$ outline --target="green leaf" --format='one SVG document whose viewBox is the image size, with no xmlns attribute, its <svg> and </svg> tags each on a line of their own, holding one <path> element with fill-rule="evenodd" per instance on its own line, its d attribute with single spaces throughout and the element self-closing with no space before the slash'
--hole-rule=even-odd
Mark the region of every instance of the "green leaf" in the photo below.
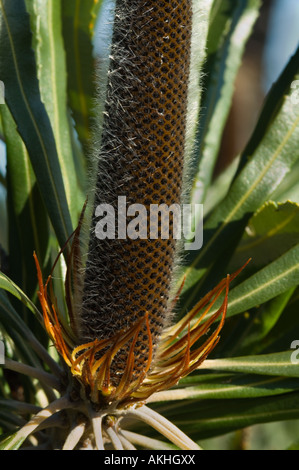
<svg viewBox="0 0 299 470">
<path fill-rule="evenodd" d="M 293 351 L 285 351 L 277 353 L 239 357 L 220 359 L 206 360 L 201 366 L 201 370 L 215 370 L 223 372 L 240 372 L 248 374 L 258 374 L 274 376 L 291 377 L 299 377 L 299 368 L 297 362 L 292 360 Z"/>
<path fill-rule="evenodd" d="M 37 280 L 36 269 L 33 257 L 33 251 L 36 251 L 41 266 L 45 266 L 48 257 L 49 239 L 49 226 L 47 212 L 46 212 L 26 148 L 16 129 L 15 123 L 10 114 L 6 106 L 2 104 L 1 111 L 6 142 L 7 166 L 7 180 L 8 184 L 7 191 L 8 213 L 9 225 L 8 229 L 9 235 L 9 265 L 10 275 L 17 284 L 31 297 L 36 292 Z"/>
<path fill-rule="evenodd" d="M 272 196 L 273 201 L 279 202 L 281 203 L 289 201 L 289 200 L 299 204 L 299 185 L 298 181 L 299 161 L 294 166 L 292 170 L 286 177 L 280 186 L 275 191 Z"/>
<path fill-rule="evenodd" d="M 203 71 L 203 91 L 199 124 L 195 144 L 195 161 L 199 161 L 191 194 L 191 202 L 196 203 L 202 203 L 205 199 L 206 193 L 211 181 L 221 142 L 222 135 L 231 106 L 234 89 L 235 79 L 240 66 L 245 46 L 259 13 L 260 0 L 225 1 L 221 0 L 214 3 L 211 15 L 211 19 L 207 41 L 207 59 Z"/>
<path fill-rule="evenodd" d="M 227 318 L 239 314 L 268 301 L 296 286 L 299 284 L 299 243 L 283 255 L 232 289 L 229 293 L 228 299 Z M 217 311 L 221 303 L 221 299 L 214 304 L 206 318 L 207 319 Z"/>
<path fill-rule="evenodd" d="M 0 399 L 0 408 L 5 406 L 5 408 L 13 411 L 20 414 L 25 414 L 29 412 L 33 413 L 37 413 L 41 410 L 40 406 L 26 403 L 18 400 L 10 399 Z"/>
<path fill-rule="evenodd" d="M 2 272 L 0 270 L 0 289 L 3 289 L 9 292 L 13 295 L 25 305 L 37 318 L 41 323 L 43 322 L 42 317 L 42 315 L 35 305 L 29 298 L 22 290 L 19 286 L 14 283 L 11 279 Z"/>
<path fill-rule="evenodd" d="M 238 285 L 230 292 L 229 297 L 228 314 L 231 316 L 244 311 L 261 304 L 285 292 L 299 284 L 299 243 L 277 259 L 255 274 Z"/>
<path fill-rule="evenodd" d="M 297 288 L 285 307 L 282 314 L 267 336 L 266 336 L 262 342 L 261 347 L 263 347 L 263 351 L 268 353 L 276 351 L 285 349 L 286 345 L 290 345 L 296 338 L 293 331 L 299 331 L 299 318 L 298 313 L 299 309 L 298 288 Z M 288 293 L 286 291 L 286 296 Z"/>
<path fill-rule="evenodd" d="M 226 373 L 204 374 L 199 370 L 197 375 L 192 375 L 180 381 L 178 388 L 161 395 L 165 401 L 197 400 L 214 400 L 250 398 L 266 396 L 278 395 L 294 391 L 299 389 L 299 378 L 271 377 L 264 375 L 245 374 L 239 373 L 232 374 Z M 158 394 L 156 399 L 152 401 L 156 402 L 160 402 Z"/>
<path fill-rule="evenodd" d="M 8 412 L 7 408 L 2 406 L 1 408 L 0 406 L 0 424 L 4 424 L 6 429 L 15 429 L 23 425 L 24 424 L 24 420 L 20 417 L 10 411 L 10 409 Z M 5 439 L 5 438 L 4 434 L 3 437 L 1 434 L 1 438 Z"/>
<path fill-rule="evenodd" d="M 207 188 L 207 192 L 205 200 L 203 207 L 204 218 L 206 218 L 219 203 L 223 200 L 227 193 L 233 180 L 237 170 L 239 162 L 239 158 L 235 158 L 212 182 L 210 186 Z"/>
<path fill-rule="evenodd" d="M 191 400 L 178 401 L 167 403 L 156 403 L 150 404 L 155 410 L 162 414 L 182 430 L 188 434 L 188 436 L 197 441 L 220 435 L 261 423 L 265 423 L 297 419 L 299 416 L 299 395 L 298 391 L 294 391 L 271 396 L 264 396 L 252 398 L 213 399 Z M 136 426 L 136 432 L 150 432 L 138 424 Z M 199 444 L 204 448 L 204 443 Z"/>
<path fill-rule="evenodd" d="M 60 245 L 63 246 L 73 230 L 65 193 L 54 137 L 49 118 L 41 100 L 34 56 L 31 46 L 31 37 L 29 17 L 26 11 L 24 1 L 20 0 L 17 4 L 7 0 L 0 0 L 1 14 L 1 28 L 0 75 L 5 84 L 6 100 L 28 152 L 44 202 Z"/>
<path fill-rule="evenodd" d="M 246 287 L 245 280 L 248 279 L 247 289 L 250 294 L 254 293 L 251 289 L 253 279 L 249 278 L 275 260 L 299 242 L 298 230 L 299 222 L 299 206 L 288 201 L 284 204 L 277 204 L 273 202 L 267 202 L 250 220 L 243 236 L 227 268 L 228 272 L 233 272 L 238 268 L 245 258 L 253 257 L 246 270 L 239 276 L 239 282 L 243 281 L 243 286 Z M 245 302 L 238 312 L 247 311 L 235 323 L 232 330 L 228 323 L 224 330 L 224 341 L 222 340 L 220 346 L 221 354 L 229 355 L 244 354 L 255 354 L 261 352 L 273 342 L 271 332 L 283 313 L 296 287 L 296 283 L 290 289 L 275 296 L 275 290 L 273 290 L 274 297 L 264 303 L 262 296 L 258 298 L 253 297 L 257 302 L 253 309 Z M 234 314 L 230 304 L 229 305 L 228 317 Z M 232 290 L 229 296 L 231 300 L 237 292 Z M 265 287 L 263 279 L 259 277 L 261 283 L 260 287 Z M 227 337 L 226 332 L 229 332 Z"/>
<path fill-rule="evenodd" d="M 278 204 L 269 200 L 257 211 L 249 221 L 243 236 L 230 262 L 228 269 L 229 273 L 235 271 L 245 259 L 253 258 L 246 271 L 246 276 L 257 271 L 276 259 L 295 245 L 299 243 L 299 205 L 295 203 L 288 201 L 282 204 Z"/>
<path fill-rule="evenodd" d="M 67 62 L 69 101 L 77 133 L 85 154 L 88 158 L 91 134 L 91 130 L 94 105 L 93 100 L 95 96 L 95 85 L 93 81 L 95 67 L 93 55 L 93 47 L 92 40 L 95 22 L 98 11 L 102 4 L 102 0 L 62 0 L 61 5 L 62 10 L 63 32 L 67 57 Z"/>
<path fill-rule="evenodd" d="M 184 402 L 183 406 L 179 407 L 178 403 L 173 404 L 164 409 L 164 415 L 192 438 L 196 440 L 200 440 L 230 432 L 260 423 L 265 423 L 297 419 L 299 418 L 299 395 L 298 391 L 275 396 L 255 398 L 223 400 L 204 400 L 196 403 L 192 400 Z"/>
<path fill-rule="evenodd" d="M 28 10 L 30 14 L 36 57 L 38 78 L 42 102 L 44 103 L 51 123 L 55 139 L 58 157 L 64 184 L 68 205 L 72 218 L 73 225 L 77 226 L 79 210 L 77 198 L 78 194 L 75 168 L 73 154 L 70 124 L 67 109 L 67 83 L 66 60 L 62 33 L 61 10 L 60 0 L 50 0 L 45 3 L 44 0 L 31 0 L 26 2 Z"/>
<path fill-rule="evenodd" d="M 46 352 L 37 339 L 36 330 L 38 330 L 38 339 L 45 338 L 46 343 L 48 340 L 43 329 L 42 320 L 42 316 L 35 306 L 17 286 L 0 272 L 1 281 L 0 282 L 0 323 L 1 329 L 5 339 L 6 335 L 12 343 L 10 354 L 13 354 L 17 359 L 36 367 L 40 367 L 40 362 L 35 353 L 42 351 L 45 358 Z M 24 309 L 23 319 L 14 307 L 6 294 L 2 288 L 11 293 L 21 300 L 24 306 L 27 306 L 36 316 L 26 317 L 26 310 Z M 37 318 L 40 323 L 35 322 Z"/>
<path fill-rule="evenodd" d="M 234 355 L 258 354 L 268 350 L 271 345 L 275 340 L 275 334 L 273 334 L 276 327 L 280 322 L 281 318 L 285 316 L 286 308 L 296 288 L 294 287 L 281 294 L 260 306 L 251 309 L 238 317 L 238 321 L 233 323 L 235 328 L 231 329 L 229 320 L 223 331 L 221 343 L 217 349 L 217 355 L 221 354 L 227 357 Z M 290 340 L 288 342 L 283 344 L 290 344 Z M 282 333 L 281 328 L 279 333 Z"/>
<path fill-rule="evenodd" d="M 41 367 L 41 361 L 48 365 L 54 373 L 60 375 L 61 371 L 58 364 L 49 354 L 47 350 L 20 316 L 13 307 L 8 298 L 7 293 L 0 289 L 0 325 L 12 340 L 14 347 L 14 351 L 18 359 L 22 359 L 27 364 L 36 367 Z M 45 344 L 48 344 L 48 339 L 46 335 Z M 51 390 L 49 390 L 49 395 L 51 395 Z"/>
<path fill-rule="evenodd" d="M 294 442 L 291 446 L 289 446 L 287 450 L 299 450 L 299 441 L 296 441 L 298 442 Z"/>
<path fill-rule="evenodd" d="M 12 340 L 18 352 L 19 357 L 20 357 L 30 364 L 37 366 L 38 362 L 33 350 L 35 347 L 40 348 L 42 347 L 27 325 L 18 314 L 8 299 L 7 294 L 0 289 L 0 323 L 9 336 Z"/>
<path fill-rule="evenodd" d="M 212 213 L 204 225 L 204 244 L 199 253 L 195 252 L 189 253 L 188 266 L 184 270 L 186 281 L 184 289 L 185 293 L 182 304 L 184 308 L 190 308 L 204 291 L 211 287 L 211 282 L 216 283 L 217 277 L 223 275 L 221 263 L 225 263 L 227 257 L 235 247 L 243 232 L 250 218 L 257 209 L 269 199 L 273 191 L 278 187 L 299 157 L 298 141 L 299 137 L 299 105 L 295 105 L 291 95 L 285 95 L 281 101 L 281 107 L 276 113 L 261 142 L 237 176 L 233 182 L 227 195 Z M 299 57 L 299 49 L 289 63 L 283 75 L 283 79 L 287 76 L 290 85 L 294 76 L 294 68 L 298 69 Z M 208 287 L 201 289 L 204 278 L 199 285 L 200 278 L 209 274 L 211 278 L 207 280 Z M 220 261 L 220 265 L 211 274 L 210 270 Z M 183 281 L 181 277 L 179 284 Z"/>
<path fill-rule="evenodd" d="M 14 441 L 15 437 L 17 434 L 18 433 L 14 433 L 0 442 L 0 450 L 15 450 L 19 449 L 21 445 L 22 445 L 26 438 L 22 437 L 16 441 Z M 13 445 L 10 444 L 13 442 Z"/>
</svg>

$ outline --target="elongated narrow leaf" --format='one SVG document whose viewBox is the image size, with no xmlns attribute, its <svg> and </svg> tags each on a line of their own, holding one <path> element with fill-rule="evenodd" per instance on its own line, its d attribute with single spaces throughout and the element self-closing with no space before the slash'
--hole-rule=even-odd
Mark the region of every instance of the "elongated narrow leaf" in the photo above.
<svg viewBox="0 0 299 470">
<path fill-rule="evenodd" d="M 223 340 L 217 350 L 217 356 L 222 355 L 228 357 L 232 355 L 236 356 L 252 354 L 253 355 L 264 353 L 270 350 L 275 351 L 276 348 L 272 349 L 272 343 L 276 341 L 273 332 L 277 325 L 279 325 L 285 316 L 286 308 L 297 287 L 293 287 L 270 300 L 247 311 L 243 315 L 239 315 L 238 319 L 233 318 L 234 329 L 230 329 L 229 320 L 227 326 L 223 332 Z M 285 341 L 282 347 L 285 347 L 286 344 L 291 344 L 291 341 Z M 283 334 L 282 329 L 279 333 Z"/>
<path fill-rule="evenodd" d="M 0 442 L 0 450 L 18 450 L 25 440 L 26 439 L 22 437 L 16 441 L 15 440 L 16 434 L 18 433 L 15 433 L 10 436 L 5 438 L 5 439 Z"/>
<path fill-rule="evenodd" d="M 9 267 L 10 275 L 13 279 L 27 294 L 30 298 L 35 293 L 37 282 L 36 269 L 33 258 L 33 253 L 35 250 L 43 267 L 47 259 L 49 243 L 49 223 L 47 215 L 25 145 L 17 132 L 15 123 L 10 114 L 6 106 L 2 105 L 0 109 L 2 116 L 6 143 L 8 192 L 7 196 L 8 204 L 8 215 L 9 225 L 8 229 L 9 237 Z"/>
<path fill-rule="evenodd" d="M 0 322 L 2 331 L 7 332 L 13 343 L 13 347 L 17 357 L 22 359 L 26 363 L 35 367 L 41 368 L 41 361 L 48 365 L 53 372 L 60 375 L 61 371 L 57 362 L 50 356 L 47 350 L 23 320 L 13 307 L 8 298 L 7 293 L 0 289 Z M 44 340 L 46 344 L 48 340 L 47 335 Z M 49 392 L 49 397 L 51 394 L 51 389 Z"/>
<path fill-rule="evenodd" d="M 279 202 L 283 203 L 289 200 L 299 204 L 299 184 L 298 179 L 299 165 L 298 161 L 294 166 L 292 172 L 288 174 L 286 178 L 273 194 L 272 197 L 273 201 Z"/>
<path fill-rule="evenodd" d="M 289 350 L 284 352 L 253 356 L 249 356 L 234 358 L 206 360 L 201 367 L 201 369 L 215 370 L 219 371 L 240 372 L 251 374 L 257 374 L 288 377 L 299 377 L 299 372 L 298 363 L 292 360 L 293 351 Z"/>
<path fill-rule="evenodd" d="M 193 288 L 192 293 L 186 292 L 197 283 L 217 262 L 221 256 L 233 250 L 251 216 L 271 195 L 291 169 L 294 164 L 299 158 L 299 105 L 294 103 L 293 97 L 288 94 L 281 99 L 281 108 L 276 114 L 261 142 L 254 154 L 247 158 L 247 163 L 234 181 L 225 199 L 213 212 L 204 225 L 204 245 L 200 251 L 190 253 L 189 266 L 185 269 L 184 274 L 187 278 L 185 286 L 186 297 L 183 302 L 185 308 L 195 303 L 201 290 Z M 288 75 L 289 87 L 298 70 L 299 56 L 299 48 L 288 65 L 283 75 L 283 80 Z M 216 276 L 222 273 L 218 266 L 215 276 L 212 272 L 214 281 Z"/>
<path fill-rule="evenodd" d="M 31 48 L 31 37 L 29 17 L 26 11 L 24 1 L 13 2 L 6 0 L 0 0 L 1 12 L 1 30 L 0 75 L 5 84 L 6 100 L 29 154 L 30 158 L 45 205 L 60 244 L 63 246 L 73 229 L 69 212 L 53 133 L 49 118 L 40 97 L 34 54 Z"/>
<path fill-rule="evenodd" d="M 5 292 L 1 290 L 0 293 L 0 318 L 1 330 L 7 334 L 13 343 L 13 350 L 16 357 L 20 360 L 35 367 L 40 367 L 40 361 L 34 352 L 43 350 L 43 354 L 47 355 L 46 350 L 41 345 L 25 322 L 23 321 L 10 302 Z"/>
<path fill-rule="evenodd" d="M 299 243 L 286 253 L 232 289 L 229 294 L 228 309 L 228 317 L 244 312 L 273 298 L 274 298 L 299 284 Z M 208 317 L 213 314 L 214 306 L 209 313 Z M 217 308 L 218 302 L 215 302 L 215 309 Z"/>
<path fill-rule="evenodd" d="M 78 196 L 77 181 L 71 142 L 71 135 L 70 122 L 67 110 L 67 83 L 66 60 L 62 32 L 61 9 L 60 0 L 48 0 L 45 5 L 44 0 L 31 0 L 26 2 L 27 8 L 30 14 L 36 56 L 37 68 L 41 98 L 45 106 L 50 119 L 55 139 L 58 157 L 64 184 L 68 205 L 72 218 L 73 226 L 77 225 L 79 211 L 82 209 L 78 207 Z"/>
<path fill-rule="evenodd" d="M 271 352 L 285 349 L 286 345 L 290 347 L 293 341 L 298 339 L 296 334 L 294 332 L 299 331 L 299 318 L 298 313 L 299 309 L 298 286 L 294 293 L 284 309 L 283 313 L 275 325 L 264 340 L 261 346 L 265 346 L 264 347 L 265 352 Z"/>
<path fill-rule="evenodd" d="M 296 442 L 295 442 L 290 446 L 286 449 L 288 450 L 299 450 L 299 441 L 298 441 Z"/>
<path fill-rule="evenodd" d="M 240 281 L 248 280 L 248 292 L 252 293 L 252 276 L 285 253 L 299 242 L 299 232 L 298 205 L 289 201 L 283 204 L 279 204 L 269 201 L 251 218 L 244 234 L 229 264 L 228 272 L 233 272 L 242 263 L 244 258 L 252 256 L 252 260 L 240 277 Z M 283 314 L 296 288 L 296 279 L 293 286 L 275 296 L 275 290 L 271 291 L 271 298 L 273 291 L 274 297 L 264 303 L 262 296 L 258 299 L 253 296 L 257 303 L 252 309 L 245 302 L 238 313 L 247 311 L 245 315 L 240 315 L 237 322 L 234 318 L 232 330 L 228 325 L 224 332 L 225 338 L 219 346 L 218 354 L 232 355 L 256 354 L 268 349 L 275 338 L 271 332 Z M 233 309 L 229 308 L 229 318 L 233 313 Z M 270 293 L 269 284 L 264 292 Z M 267 278 L 271 286 L 274 276 L 273 279 Z M 266 288 L 266 284 L 259 278 L 262 284 Z M 231 291 L 231 299 L 236 294 Z M 280 334 L 285 329 L 279 327 Z"/>
<path fill-rule="evenodd" d="M 216 163 L 222 135 L 230 109 L 234 90 L 234 84 L 237 73 L 241 64 L 241 60 L 247 40 L 257 19 L 261 0 L 221 1 L 214 2 L 211 14 L 211 21 L 207 43 L 207 60 L 203 72 L 203 95 L 201 104 L 202 108 L 196 140 L 196 149 L 197 157 L 195 161 L 199 161 L 193 185 L 191 198 L 193 203 L 203 203 L 208 187 L 211 182 L 214 167 Z"/>
<path fill-rule="evenodd" d="M 40 322 L 42 322 L 42 315 L 35 305 L 29 298 L 21 289 L 18 285 L 17 285 L 9 278 L 3 273 L 0 270 L 0 288 L 5 290 L 13 295 L 25 305 L 23 306 L 25 306 L 30 309 Z"/>
<path fill-rule="evenodd" d="M 0 407 L 0 427 L 3 423 L 4 424 L 6 429 L 15 429 L 21 426 L 25 423 L 24 419 L 8 411 L 7 408 L 2 406 L 2 410 Z M 1 435 L 1 440 L 0 442 L 5 439 L 5 438 L 6 437 Z M 0 445 L 0 450 L 1 448 L 1 443 Z"/>
<path fill-rule="evenodd" d="M 269 200 L 258 210 L 250 220 L 243 236 L 229 264 L 228 270 L 232 272 L 238 268 L 244 259 L 253 258 L 246 271 L 246 277 L 262 268 L 276 259 L 295 245 L 299 243 L 299 205 L 290 201 L 282 204 L 277 204 Z"/>
<path fill-rule="evenodd" d="M 12 328 L 15 332 L 19 334 L 24 343 L 24 337 L 28 342 L 32 342 L 36 343 L 36 340 L 34 336 L 31 331 L 26 324 L 20 317 L 10 303 L 6 294 L 3 290 L 0 290 L 0 321 L 4 328 Z M 2 280 L 3 283 L 3 277 Z"/>
<path fill-rule="evenodd" d="M 76 130 L 86 156 L 88 156 L 89 150 L 89 144 L 91 136 L 91 119 L 93 116 L 93 100 L 95 96 L 94 73 L 95 67 L 93 53 L 93 46 L 92 41 L 96 17 L 103 0 L 62 0 L 61 2 L 63 25 L 63 32 L 67 57 L 67 62 L 69 101 L 75 123 Z"/>
<path fill-rule="evenodd" d="M 194 439 L 199 440 L 204 439 L 247 427 L 255 424 L 297 419 L 299 418 L 299 392 L 292 392 L 276 396 L 247 399 L 216 400 L 205 400 L 198 402 L 194 407 L 194 401 L 184 402 L 184 406 L 179 407 L 177 403 L 164 409 L 164 414 L 181 429 Z M 157 409 L 163 409 L 162 406 Z"/>
<path fill-rule="evenodd" d="M 256 398 L 238 398 L 213 400 L 184 400 L 181 402 L 177 401 L 172 403 L 154 403 L 151 405 L 192 438 L 197 441 L 227 433 L 260 423 L 274 422 L 295 419 L 299 417 L 299 391 L 293 391 L 284 393 L 280 395 L 255 397 Z M 135 427 L 137 432 L 145 432 L 148 434 L 152 432 L 138 424 Z M 204 442 L 200 442 L 200 445 L 205 449 Z"/>
<path fill-rule="evenodd" d="M 6 407 L 6 409 L 13 410 L 13 411 L 21 414 L 30 412 L 34 413 L 38 413 L 41 409 L 39 406 L 32 404 L 25 403 L 18 400 L 11 399 L 3 400 L 5 399 L 0 399 L 0 407 Z"/>
<path fill-rule="evenodd" d="M 192 400 L 190 399 L 210 400 L 239 399 L 278 395 L 294 391 L 299 389 L 299 378 L 273 377 L 260 375 L 246 374 L 239 373 L 239 374 L 220 373 L 216 374 L 202 374 L 198 374 L 181 381 L 178 387 L 173 390 L 154 395 L 149 402 L 171 401 Z M 208 361 L 209 364 L 214 361 Z M 177 406 L 183 406 L 178 403 Z"/>
</svg>

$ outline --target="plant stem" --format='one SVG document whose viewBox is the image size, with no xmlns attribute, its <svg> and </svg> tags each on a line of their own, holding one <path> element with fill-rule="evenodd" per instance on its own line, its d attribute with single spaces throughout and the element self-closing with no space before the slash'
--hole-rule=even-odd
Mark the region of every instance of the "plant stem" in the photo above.
<svg viewBox="0 0 299 470">
<path fill-rule="evenodd" d="M 63 376 L 63 371 L 59 366 L 55 360 L 50 356 L 48 352 L 42 345 L 35 337 L 34 335 L 30 334 L 27 338 L 28 342 L 31 346 L 32 348 L 37 354 L 48 366 L 52 372 L 54 374 L 59 377 Z"/>
<path fill-rule="evenodd" d="M 124 430 L 120 430 L 119 435 L 119 437 L 123 446 L 124 450 L 136 450 L 135 446 L 134 446 L 130 440 L 128 440 L 123 431 Z"/>
<path fill-rule="evenodd" d="M 92 408 L 89 411 L 90 417 L 92 424 L 93 428 L 96 447 L 97 450 L 104 450 L 103 435 L 102 424 L 103 416 L 104 415 L 96 413 Z"/>
<path fill-rule="evenodd" d="M 4 368 L 18 372 L 23 374 L 37 379 L 41 382 L 49 387 L 59 391 L 61 391 L 61 386 L 59 380 L 54 376 L 44 371 L 28 365 L 6 358 Z"/>
<path fill-rule="evenodd" d="M 84 433 L 85 429 L 85 424 L 86 423 L 82 422 L 73 427 L 73 428 L 70 433 L 69 433 L 65 442 L 62 450 L 73 450 L 76 446 L 80 440 Z"/>
<path fill-rule="evenodd" d="M 147 403 L 152 403 L 166 401 L 173 401 L 185 399 L 189 398 L 193 396 L 191 391 L 189 391 L 187 387 L 186 389 L 182 388 L 183 389 L 168 390 L 155 393 L 152 395 L 147 399 Z"/>
<path fill-rule="evenodd" d="M 174 446 L 173 445 L 166 442 L 161 441 L 157 439 L 153 439 L 143 435 L 129 431 L 125 430 L 122 430 L 121 433 L 129 442 L 140 446 L 148 449 L 161 450 L 173 450 Z"/>
<path fill-rule="evenodd" d="M 128 411 L 126 416 L 131 416 L 141 420 L 148 424 L 166 437 L 172 442 L 180 448 L 186 450 L 201 450 L 201 448 L 184 433 L 179 429 L 175 425 L 165 418 L 158 413 L 144 405 L 142 408 Z"/>
<path fill-rule="evenodd" d="M 30 413 L 29 414 L 37 413 L 42 409 L 39 406 L 24 402 L 21 402 L 17 400 L 7 399 L 0 399 L 0 406 L 11 409 L 21 415 Z"/>
<path fill-rule="evenodd" d="M 114 428 L 109 426 L 109 427 L 106 428 L 106 431 L 108 435 L 115 450 L 124 450 L 122 443 L 119 436 L 117 432 Z"/>
<path fill-rule="evenodd" d="M 35 431 L 37 427 L 54 414 L 62 410 L 67 408 L 71 408 L 74 406 L 67 396 L 64 396 L 60 398 L 49 404 L 49 406 L 43 409 L 38 413 L 27 423 L 16 433 L 14 437 L 9 443 L 9 448 L 13 448 L 18 442 L 23 441 L 31 434 Z"/>
</svg>

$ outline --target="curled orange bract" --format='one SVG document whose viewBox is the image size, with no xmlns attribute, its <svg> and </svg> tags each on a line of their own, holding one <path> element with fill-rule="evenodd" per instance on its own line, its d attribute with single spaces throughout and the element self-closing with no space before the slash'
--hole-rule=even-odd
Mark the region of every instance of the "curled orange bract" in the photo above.
<svg viewBox="0 0 299 470">
<path fill-rule="evenodd" d="M 52 287 L 51 274 L 44 285 L 41 270 L 37 257 L 34 253 L 38 277 L 39 287 L 39 298 L 42 308 L 45 327 L 57 350 L 69 368 L 70 372 L 81 384 L 92 402 L 107 405 L 114 404 L 121 407 L 145 400 L 156 392 L 168 389 L 177 384 L 179 380 L 198 368 L 219 341 L 219 335 L 224 323 L 227 310 L 229 288 L 230 284 L 247 264 L 234 273 L 221 280 L 217 286 L 208 293 L 182 318 L 164 331 L 158 343 L 154 354 L 149 318 L 150 312 L 126 329 L 117 330 L 110 338 L 79 344 L 75 333 L 72 329 L 71 322 L 67 325 L 59 312 Z M 135 368 L 136 344 L 140 340 L 139 334 L 143 327 L 146 332 L 146 343 L 145 348 L 147 352 L 146 366 L 138 372 Z M 115 383 L 111 374 L 111 370 L 114 360 L 120 352 L 126 352 L 126 362 L 123 372 Z M 211 313 L 213 307 L 223 293 L 221 306 Z M 211 328 L 212 324 L 218 322 L 213 331 L 204 339 Z M 69 263 L 68 270 L 72 268 L 73 264 Z M 66 274 L 66 283 L 69 278 L 69 273 Z"/>
</svg>

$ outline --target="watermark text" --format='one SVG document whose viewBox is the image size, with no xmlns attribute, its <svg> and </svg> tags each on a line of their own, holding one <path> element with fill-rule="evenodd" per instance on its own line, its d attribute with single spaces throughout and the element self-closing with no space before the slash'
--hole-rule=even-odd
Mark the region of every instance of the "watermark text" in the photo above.
<svg viewBox="0 0 299 470">
<path fill-rule="evenodd" d="M 5 363 L 5 350 L 4 343 L 1 339 L 0 342 L 0 365 L 4 365 Z"/>
<path fill-rule="evenodd" d="M 299 364 L 299 340 L 295 340 L 293 341 L 292 342 L 290 348 L 295 350 L 291 353 L 291 363 L 294 364 Z"/>
<path fill-rule="evenodd" d="M 119 196 L 116 208 L 109 204 L 104 203 L 97 206 L 95 212 L 95 216 L 100 218 L 95 227 L 95 234 L 97 238 L 101 240 L 108 239 L 124 239 L 128 238 L 133 240 L 142 239 L 147 239 L 154 240 L 159 239 L 166 240 L 171 238 L 176 240 L 185 239 L 184 246 L 185 250 L 199 250 L 203 244 L 203 204 L 173 204 L 169 206 L 166 204 L 151 204 L 148 209 L 143 205 L 138 203 L 127 205 L 126 196 Z"/>
<path fill-rule="evenodd" d="M 0 105 L 3 104 L 5 104 L 5 87 L 3 81 L 0 80 Z"/>
</svg>

